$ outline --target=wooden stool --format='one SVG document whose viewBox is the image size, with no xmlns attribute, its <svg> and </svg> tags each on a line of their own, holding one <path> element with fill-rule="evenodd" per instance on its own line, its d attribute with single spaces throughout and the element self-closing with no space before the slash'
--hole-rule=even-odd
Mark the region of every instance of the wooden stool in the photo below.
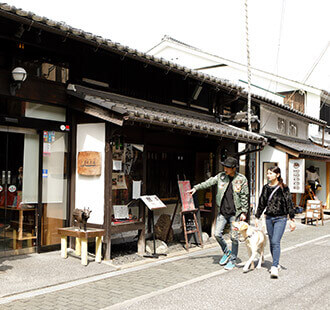
<svg viewBox="0 0 330 310">
<path fill-rule="evenodd" d="M 104 229 L 99 229 L 89 228 L 85 231 L 80 229 L 76 227 L 70 227 L 66 228 L 58 228 L 58 234 L 61 235 L 61 258 L 67 258 L 67 237 L 76 237 L 76 255 L 81 256 L 81 264 L 86 266 L 88 263 L 87 254 L 88 242 L 88 238 L 95 238 L 95 261 L 99 263 L 101 262 L 102 237 L 106 234 Z"/>
</svg>

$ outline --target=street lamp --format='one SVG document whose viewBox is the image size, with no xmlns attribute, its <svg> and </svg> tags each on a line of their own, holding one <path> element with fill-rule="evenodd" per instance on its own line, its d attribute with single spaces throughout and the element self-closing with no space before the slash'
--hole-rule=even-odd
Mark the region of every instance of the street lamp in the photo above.
<svg viewBox="0 0 330 310">
<path fill-rule="evenodd" d="M 12 70 L 12 77 L 13 81 L 10 85 L 10 94 L 13 96 L 15 96 L 16 92 L 16 90 L 20 89 L 22 82 L 24 82 L 25 81 L 27 77 L 27 73 L 25 69 L 21 67 L 17 67 Z"/>
</svg>

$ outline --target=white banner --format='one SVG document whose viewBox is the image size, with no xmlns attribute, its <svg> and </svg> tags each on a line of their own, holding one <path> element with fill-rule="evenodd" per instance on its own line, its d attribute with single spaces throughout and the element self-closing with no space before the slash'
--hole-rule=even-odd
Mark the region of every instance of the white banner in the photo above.
<svg viewBox="0 0 330 310">
<path fill-rule="evenodd" d="M 305 160 L 303 159 L 289 159 L 289 188 L 292 194 L 293 193 L 304 193 L 305 191 Z"/>
</svg>

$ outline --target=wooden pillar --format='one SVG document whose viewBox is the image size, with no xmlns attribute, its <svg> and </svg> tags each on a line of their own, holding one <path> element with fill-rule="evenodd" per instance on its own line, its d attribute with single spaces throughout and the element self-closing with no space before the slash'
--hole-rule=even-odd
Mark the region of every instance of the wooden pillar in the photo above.
<svg viewBox="0 0 330 310">
<path fill-rule="evenodd" d="M 142 191 L 142 195 L 146 195 L 146 191 L 147 173 L 147 164 L 148 148 L 146 135 L 146 131 L 144 131 L 144 142 L 143 161 L 143 180 Z M 148 233 L 151 233 L 152 229 L 151 228 L 151 218 L 152 214 L 151 210 L 148 209 L 146 219 L 147 217 L 147 229 Z"/>
<path fill-rule="evenodd" d="M 112 151 L 111 144 L 112 136 L 111 125 L 108 123 L 106 123 L 105 148 L 105 178 L 104 201 L 104 224 L 103 226 L 106 231 L 104 240 L 105 244 L 105 248 L 104 259 L 109 261 L 111 258 L 111 225 L 112 203 L 112 184 L 111 180 L 112 176 Z"/>
<path fill-rule="evenodd" d="M 75 204 L 76 182 L 76 154 L 77 132 L 77 125 L 76 116 L 73 112 L 72 114 L 71 121 L 72 123 L 70 135 L 71 135 L 70 157 L 70 167 L 71 169 L 70 178 L 69 209 L 67 223 L 68 227 L 73 225 L 73 223 L 71 215 L 73 211 L 75 208 Z M 69 238 L 69 247 L 73 249 L 73 238 Z"/>
<path fill-rule="evenodd" d="M 326 165 L 326 208 L 329 209 L 330 209 L 330 162 L 327 162 Z"/>
<path fill-rule="evenodd" d="M 140 201 L 139 204 L 139 213 L 142 218 L 144 225 L 142 230 L 139 230 L 138 235 L 138 254 L 142 256 L 145 252 L 145 243 L 146 227 L 145 222 L 146 224 L 146 216 L 145 207 L 144 203 Z M 143 155 L 142 153 L 143 159 L 143 170 L 142 191 L 142 195 L 146 195 L 147 173 L 147 145 L 146 140 L 144 135 L 144 142 Z M 150 217 L 148 215 L 148 222 L 149 224 L 149 219 Z M 145 136 L 145 131 L 144 134 Z"/>
<path fill-rule="evenodd" d="M 213 187 L 212 190 L 212 206 L 211 225 L 211 236 L 214 237 L 216 225 L 216 220 L 218 213 L 218 207 L 216 203 L 216 195 L 217 189 Z M 221 145 L 218 145 L 216 149 L 215 155 L 215 159 L 213 163 L 215 174 L 219 173 L 220 168 L 221 156 Z"/>
<path fill-rule="evenodd" d="M 138 254 L 140 255 L 144 255 L 145 253 L 145 230 L 146 232 L 145 225 L 144 225 L 143 229 L 139 230 L 138 233 Z M 145 224 L 145 206 L 143 202 L 141 201 L 139 201 L 139 214 L 142 218 L 143 223 Z"/>
</svg>

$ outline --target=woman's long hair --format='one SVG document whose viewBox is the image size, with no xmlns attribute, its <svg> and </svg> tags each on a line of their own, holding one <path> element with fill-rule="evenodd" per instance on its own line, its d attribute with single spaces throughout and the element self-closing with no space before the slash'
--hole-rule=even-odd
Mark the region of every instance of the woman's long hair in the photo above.
<svg viewBox="0 0 330 310">
<path fill-rule="evenodd" d="M 279 167 L 277 166 L 273 166 L 267 169 L 268 170 L 269 170 L 274 173 L 276 174 L 280 174 L 279 175 L 277 178 L 278 181 L 281 188 L 283 189 L 283 187 L 286 187 L 286 183 L 285 185 L 281 176 L 281 171 Z"/>
</svg>

